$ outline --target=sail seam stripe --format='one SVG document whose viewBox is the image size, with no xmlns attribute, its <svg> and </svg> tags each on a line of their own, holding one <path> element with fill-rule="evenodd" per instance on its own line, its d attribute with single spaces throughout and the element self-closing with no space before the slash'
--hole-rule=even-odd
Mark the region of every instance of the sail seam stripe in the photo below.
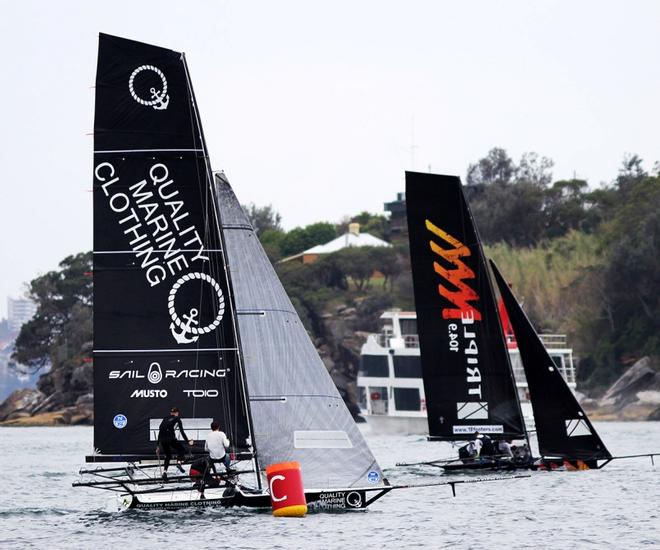
<svg viewBox="0 0 660 550">
<path fill-rule="evenodd" d="M 312 397 L 329 398 L 338 400 L 342 400 L 341 396 L 337 396 L 322 394 L 283 394 L 285 395 L 269 396 L 250 396 L 250 400 L 257 400 L 270 399 L 268 400 L 276 399 L 280 399 L 283 397 Z"/>
<path fill-rule="evenodd" d="M 167 348 L 169 349 L 131 349 L 109 350 L 108 349 L 94 350 L 93 349 L 94 353 L 134 353 L 167 352 L 193 352 L 216 351 L 238 351 L 238 348 L 207 348 L 185 349 Z"/>
<path fill-rule="evenodd" d="M 103 251 L 95 250 L 92 254 L 137 254 L 138 250 L 123 250 L 111 251 L 113 250 Z M 190 253 L 199 253 L 199 249 L 178 249 L 179 252 Z M 205 252 L 222 252 L 222 249 L 210 249 L 204 248 Z M 164 250 L 163 248 L 159 250 Z"/>
<path fill-rule="evenodd" d="M 222 229 L 224 229 L 247 230 L 252 231 L 254 230 L 252 226 L 244 224 L 231 224 L 229 225 L 224 225 L 223 224 Z"/>
<path fill-rule="evenodd" d="M 94 153 L 97 154 L 127 153 L 132 153 L 155 152 L 204 152 L 204 149 L 130 149 L 128 150 L 95 150 Z"/>
<path fill-rule="evenodd" d="M 236 309 L 236 313 L 240 315 L 260 315 L 267 312 L 278 312 L 292 314 L 296 313 L 295 310 L 279 309 L 275 309 L 259 308 L 261 309 L 240 310 Z"/>
</svg>

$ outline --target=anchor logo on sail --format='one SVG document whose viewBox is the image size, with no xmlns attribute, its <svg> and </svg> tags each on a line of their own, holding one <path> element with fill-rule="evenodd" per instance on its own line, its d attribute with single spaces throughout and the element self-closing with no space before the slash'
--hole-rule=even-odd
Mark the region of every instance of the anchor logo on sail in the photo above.
<svg viewBox="0 0 660 550">
<path fill-rule="evenodd" d="M 168 106 L 170 98 L 167 92 L 168 88 L 168 84 L 164 74 L 160 69 L 152 65 L 142 65 L 133 71 L 129 79 L 129 90 L 134 100 L 142 105 L 151 107 L 156 110 L 165 110 Z M 145 99 L 139 96 L 135 89 L 135 77 L 144 71 L 149 71 L 155 74 L 160 79 L 161 83 L 160 89 L 153 87 L 149 87 L 150 99 Z"/>
<path fill-rule="evenodd" d="M 358 508 L 362 507 L 362 497 L 358 491 L 352 491 L 346 495 L 346 504 L 350 507 L 354 508 Z"/>
<path fill-rule="evenodd" d="M 184 275 L 175 282 L 169 294 L 168 301 L 168 310 L 172 321 L 169 327 L 173 337 L 178 344 L 187 344 L 196 342 L 202 334 L 207 334 L 216 329 L 219 325 L 223 317 L 225 308 L 225 302 L 224 295 L 220 286 L 215 279 L 204 273 L 195 272 Z M 177 313 L 174 304 L 176 296 L 181 287 L 187 282 L 194 280 L 198 280 L 205 281 L 210 284 L 216 294 L 217 302 L 217 313 L 214 320 L 206 326 L 199 327 L 199 319 L 200 313 L 197 308 L 191 308 L 188 312 L 180 317 Z"/>
</svg>

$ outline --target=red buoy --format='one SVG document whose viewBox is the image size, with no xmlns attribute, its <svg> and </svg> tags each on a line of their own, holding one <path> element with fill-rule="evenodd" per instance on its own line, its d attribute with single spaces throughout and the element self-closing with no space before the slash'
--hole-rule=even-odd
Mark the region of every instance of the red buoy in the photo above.
<svg viewBox="0 0 660 550">
<path fill-rule="evenodd" d="M 303 486 L 301 468 L 299 462 L 284 462 L 267 466 L 266 471 L 270 492 L 271 502 L 274 516 L 281 517 L 303 517 L 307 511 L 307 505 Z"/>
</svg>

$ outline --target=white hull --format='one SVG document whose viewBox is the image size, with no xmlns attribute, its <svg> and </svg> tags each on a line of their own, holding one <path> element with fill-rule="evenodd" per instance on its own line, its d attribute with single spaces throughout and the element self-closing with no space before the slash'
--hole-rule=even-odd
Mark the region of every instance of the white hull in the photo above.
<svg viewBox="0 0 660 550">
<path fill-rule="evenodd" d="M 410 417 L 398 416 L 376 415 L 363 415 L 367 423 L 358 423 L 361 432 L 376 435 L 428 435 L 428 423 L 426 417 Z"/>
</svg>

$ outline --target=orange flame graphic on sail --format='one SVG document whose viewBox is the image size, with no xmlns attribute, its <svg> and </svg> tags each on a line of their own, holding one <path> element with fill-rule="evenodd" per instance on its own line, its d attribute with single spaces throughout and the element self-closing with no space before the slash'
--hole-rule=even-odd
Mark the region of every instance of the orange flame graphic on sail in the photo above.
<svg viewBox="0 0 660 550">
<path fill-rule="evenodd" d="M 468 302 L 480 300 L 478 294 L 463 281 L 467 279 L 475 279 L 475 274 L 460 258 L 472 255 L 469 248 L 457 239 L 435 225 L 427 218 L 424 223 L 429 231 L 449 244 L 452 248 L 444 249 L 431 239 L 430 244 L 431 250 L 453 266 L 451 270 L 445 269 L 437 262 L 433 263 L 435 272 L 459 290 L 452 291 L 441 284 L 437 285 L 439 293 L 457 308 L 443 308 L 442 313 L 443 319 L 459 319 L 463 317 L 471 317 L 475 320 L 481 320 L 481 313 Z"/>
</svg>

